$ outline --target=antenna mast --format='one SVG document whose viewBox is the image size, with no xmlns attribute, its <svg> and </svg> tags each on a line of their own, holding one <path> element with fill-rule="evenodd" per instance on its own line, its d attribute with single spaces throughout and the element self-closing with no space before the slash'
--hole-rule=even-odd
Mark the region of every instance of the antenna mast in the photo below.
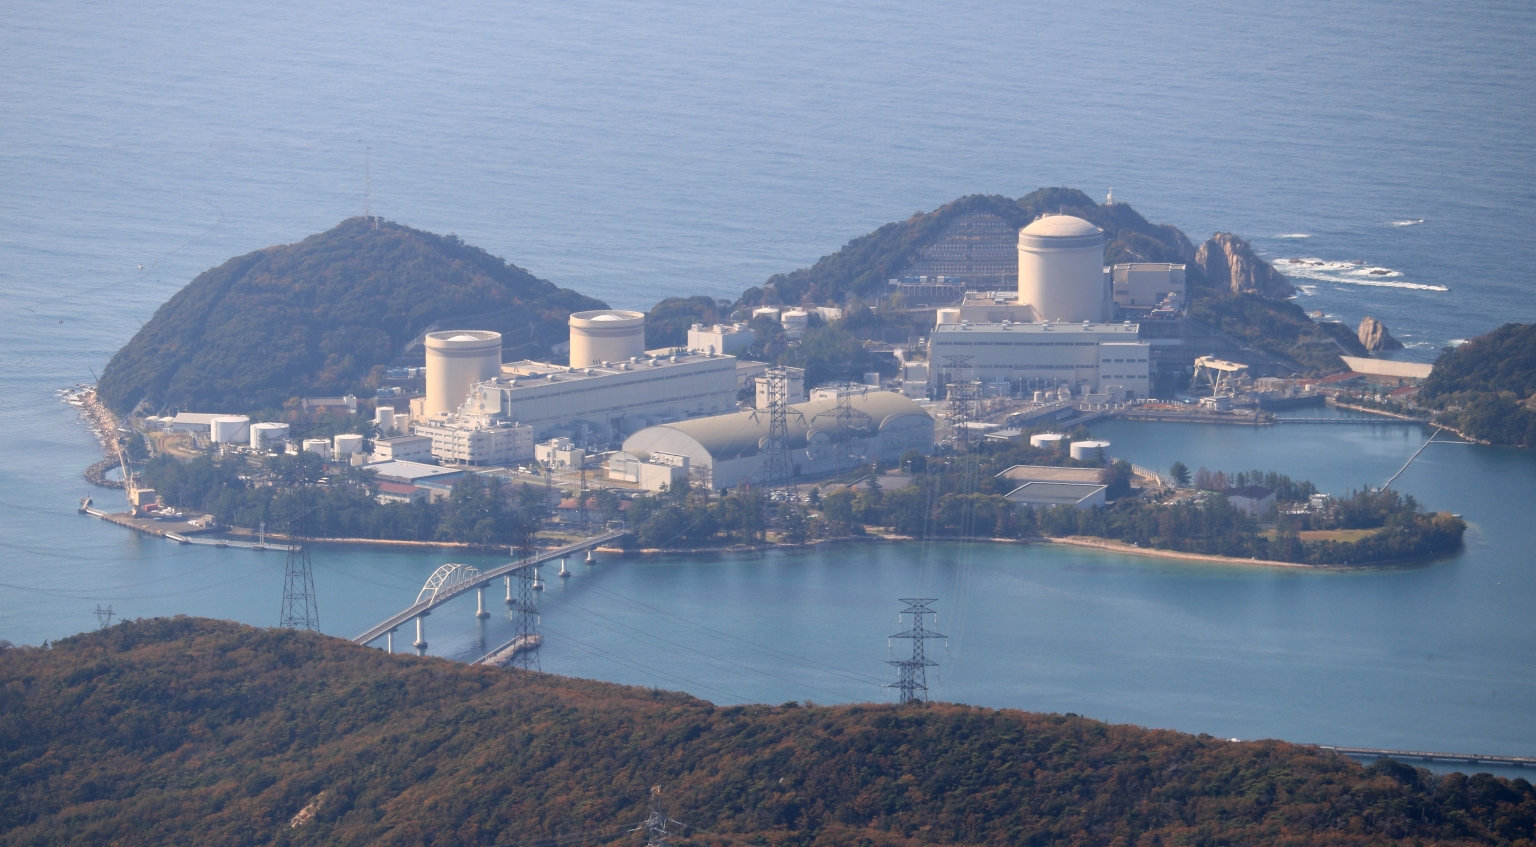
<svg viewBox="0 0 1536 847">
<path fill-rule="evenodd" d="M 365 183 L 364 216 L 373 224 L 373 218 L 371 206 L 371 192 L 372 188 L 371 169 L 371 145 L 366 145 L 365 150 Z"/>
</svg>

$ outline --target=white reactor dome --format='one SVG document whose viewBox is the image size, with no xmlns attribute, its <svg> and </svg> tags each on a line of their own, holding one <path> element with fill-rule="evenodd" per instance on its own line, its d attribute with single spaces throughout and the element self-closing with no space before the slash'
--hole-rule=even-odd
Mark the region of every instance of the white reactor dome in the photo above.
<svg viewBox="0 0 1536 847">
<path fill-rule="evenodd" d="M 489 331 L 458 330 L 428 333 L 425 338 L 426 368 L 426 393 L 423 412 L 428 416 L 456 412 L 468 397 L 474 384 L 498 377 L 501 364 L 501 334 Z"/>
<path fill-rule="evenodd" d="M 580 368 L 601 366 L 605 362 L 623 362 L 645 353 L 645 315 L 639 312 L 624 310 L 594 310 L 571 314 L 569 319 L 570 339 L 570 366 Z"/>
<path fill-rule="evenodd" d="M 1041 320 L 1076 322 L 1105 320 L 1109 298 L 1103 275 L 1104 241 L 1103 231 L 1087 221 L 1070 215 L 1049 215 L 1036 220 L 1019 231 L 1019 302 L 1031 304 Z"/>
</svg>

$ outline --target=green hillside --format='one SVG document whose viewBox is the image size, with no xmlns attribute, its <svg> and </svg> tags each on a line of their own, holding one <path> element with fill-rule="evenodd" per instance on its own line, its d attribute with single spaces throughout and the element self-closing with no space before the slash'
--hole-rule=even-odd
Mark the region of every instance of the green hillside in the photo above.
<svg viewBox="0 0 1536 847">
<path fill-rule="evenodd" d="M 1416 398 L 1419 404 L 1440 411 L 1437 420 L 1473 437 L 1499 444 L 1536 447 L 1536 324 L 1511 323 L 1445 352 L 1439 358 Z"/>
<path fill-rule="evenodd" d="M 501 330 L 507 351 L 530 356 L 565 338 L 565 319 L 571 311 L 604 307 L 603 303 L 556 286 L 452 236 L 442 236 L 359 216 L 296 244 L 271 247 L 233 259 L 198 276 L 160 308 L 138 334 L 113 357 L 100 378 L 100 397 L 121 414 L 144 402 L 149 409 L 238 412 L 279 407 L 293 396 L 363 392 L 377 381 L 377 370 L 401 354 L 421 333 L 438 322 L 451 321 L 453 328 Z"/>
<path fill-rule="evenodd" d="M 1240 743 L 1061 716 L 957 706 L 718 707 L 685 695 L 382 653 L 325 636 L 182 618 L 129 622 L 39 648 L 0 648 L 0 844 L 638 845 L 650 786 L 662 786 L 678 844 L 836 845 L 1269 844 L 1530 844 L 1536 827 L 1536 790 L 1525 780 L 1445 776 L 1390 762 L 1368 768 L 1312 748 L 1270 741 Z"/>
</svg>

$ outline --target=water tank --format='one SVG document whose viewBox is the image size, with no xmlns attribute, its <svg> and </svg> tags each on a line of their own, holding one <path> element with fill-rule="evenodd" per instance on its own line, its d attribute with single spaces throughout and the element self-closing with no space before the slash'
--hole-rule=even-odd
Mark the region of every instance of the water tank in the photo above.
<svg viewBox="0 0 1536 847">
<path fill-rule="evenodd" d="M 1037 448 L 1059 448 L 1069 440 L 1067 435 L 1056 433 L 1041 433 L 1030 436 L 1030 446 Z"/>
<path fill-rule="evenodd" d="M 226 416 L 213 418 L 210 422 L 210 431 L 211 439 L 214 443 L 225 444 L 235 444 L 248 442 L 249 436 L 249 417 L 243 416 Z"/>
<path fill-rule="evenodd" d="M 304 439 L 302 442 L 302 450 L 319 456 L 328 460 L 331 456 L 331 447 L 330 442 L 326 439 Z"/>
<path fill-rule="evenodd" d="M 273 449 L 276 445 L 286 442 L 289 432 L 289 424 L 276 422 L 263 422 L 249 425 L 250 446 L 252 449 L 263 450 Z"/>
<path fill-rule="evenodd" d="M 606 362 L 620 362 L 645 353 L 644 313 L 624 310 L 595 310 L 571 314 L 569 320 L 570 342 L 570 366 L 578 368 L 597 367 Z"/>
<path fill-rule="evenodd" d="M 335 454 L 338 459 L 363 451 L 364 437 L 360 434 L 348 433 L 335 436 Z"/>
<path fill-rule="evenodd" d="M 781 323 L 786 332 L 793 334 L 798 333 L 803 334 L 808 328 L 808 319 L 809 315 L 805 310 L 793 309 L 783 313 L 781 317 Z"/>
<path fill-rule="evenodd" d="M 1088 440 L 1072 442 L 1070 446 L 1070 458 L 1081 460 L 1094 460 L 1100 458 L 1101 452 L 1109 448 L 1111 442 L 1100 440 Z"/>
<path fill-rule="evenodd" d="M 776 322 L 780 321 L 780 309 L 768 305 L 763 307 L 759 307 L 753 310 L 752 315 L 752 319 L 765 318 Z"/>
<path fill-rule="evenodd" d="M 1032 305 L 1041 320 L 1076 322 L 1105 320 L 1107 301 L 1103 270 L 1104 238 L 1102 230 L 1082 219 L 1067 215 L 1052 215 L 1040 218 L 1021 230 L 1018 239 L 1019 302 Z"/>
<path fill-rule="evenodd" d="M 386 435 L 392 430 L 396 429 L 395 411 L 394 407 L 380 406 L 375 409 L 375 423 L 381 434 Z"/>
<path fill-rule="evenodd" d="M 936 323 L 939 325 L 950 324 L 959 324 L 961 321 L 961 310 L 957 308 L 941 308 L 937 310 L 937 319 Z"/>
<path fill-rule="evenodd" d="M 495 332 L 462 330 L 428 333 L 425 338 L 426 360 L 426 392 L 424 402 L 424 414 L 429 417 L 444 413 L 454 413 L 468 397 L 475 383 L 495 378 L 499 375 L 501 362 L 501 335 Z"/>
</svg>

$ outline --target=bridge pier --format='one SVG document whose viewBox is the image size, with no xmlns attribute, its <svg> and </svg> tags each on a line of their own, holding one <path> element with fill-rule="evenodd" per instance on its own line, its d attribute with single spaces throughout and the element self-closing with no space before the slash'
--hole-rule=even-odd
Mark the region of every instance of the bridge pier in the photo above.
<svg viewBox="0 0 1536 847">
<path fill-rule="evenodd" d="M 490 617 L 490 613 L 485 608 L 485 601 L 484 596 L 486 585 L 483 583 L 476 588 L 477 596 L 477 607 L 476 618 L 481 619 L 485 619 Z"/>
<path fill-rule="evenodd" d="M 586 554 L 585 562 L 589 565 L 595 564 L 595 548 L 588 548 Z"/>
<path fill-rule="evenodd" d="M 506 589 L 506 597 L 505 601 L 506 605 L 510 606 L 514 604 L 514 600 L 512 596 L 511 577 L 512 576 L 508 575 L 504 577 Z"/>
<path fill-rule="evenodd" d="M 416 639 L 413 645 L 416 649 L 419 656 L 425 656 L 426 651 L 428 644 L 424 636 L 424 618 L 431 613 L 428 611 L 424 611 L 415 617 L 416 623 Z"/>
<path fill-rule="evenodd" d="M 386 632 L 386 649 L 389 654 L 393 654 L 393 635 L 398 629 L 398 627 L 394 627 Z"/>
</svg>

